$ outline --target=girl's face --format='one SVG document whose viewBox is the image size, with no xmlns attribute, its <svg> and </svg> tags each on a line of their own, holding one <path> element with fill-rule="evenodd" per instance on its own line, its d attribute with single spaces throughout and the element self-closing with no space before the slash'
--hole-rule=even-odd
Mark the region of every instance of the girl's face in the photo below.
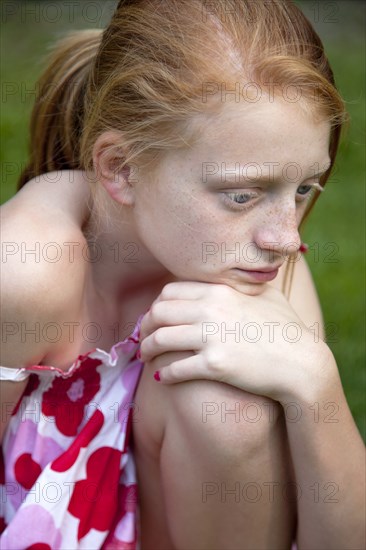
<svg viewBox="0 0 366 550">
<path fill-rule="evenodd" d="M 216 117 L 201 117 L 203 130 L 199 140 L 192 148 L 168 153 L 153 175 L 144 175 L 136 184 L 134 210 L 134 218 L 139 238 L 156 260 L 178 279 L 226 284 L 248 294 L 255 295 L 262 291 L 264 283 L 276 277 L 276 271 L 263 276 L 249 271 L 274 270 L 284 263 L 286 256 L 297 251 L 300 245 L 298 227 L 320 173 L 326 170 L 330 162 L 328 153 L 330 132 L 329 123 L 313 121 L 297 104 L 266 97 L 256 103 L 238 104 L 230 103 L 223 106 L 222 114 Z"/>
</svg>

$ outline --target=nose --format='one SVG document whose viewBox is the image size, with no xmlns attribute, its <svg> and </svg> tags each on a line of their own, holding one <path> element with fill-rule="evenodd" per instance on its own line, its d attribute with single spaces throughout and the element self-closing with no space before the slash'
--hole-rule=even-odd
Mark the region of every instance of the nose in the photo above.
<svg viewBox="0 0 366 550">
<path fill-rule="evenodd" d="M 267 212 L 262 222 L 257 228 L 255 232 L 254 239 L 257 246 L 261 249 L 271 251 L 285 257 L 297 253 L 301 245 L 301 241 L 298 229 L 299 220 L 297 219 L 296 204 L 286 205 L 286 208 L 283 204 L 281 208 L 277 207 Z"/>
</svg>

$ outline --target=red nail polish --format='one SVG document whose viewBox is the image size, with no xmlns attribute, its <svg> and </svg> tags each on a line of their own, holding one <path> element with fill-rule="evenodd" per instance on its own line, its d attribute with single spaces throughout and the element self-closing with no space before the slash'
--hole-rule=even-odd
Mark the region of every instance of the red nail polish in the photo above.
<svg viewBox="0 0 366 550">
<path fill-rule="evenodd" d="M 155 371 L 154 375 L 154 379 L 159 382 L 160 380 L 160 375 L 159 371 Z"/>
<path fill-rule="evenodd" d="M 299 250 L 300 252 L 305 253 L 307 252 L 309 247 L 308 246 L 307 244 L 303 243 L 301 243 Z"/>
</svg>

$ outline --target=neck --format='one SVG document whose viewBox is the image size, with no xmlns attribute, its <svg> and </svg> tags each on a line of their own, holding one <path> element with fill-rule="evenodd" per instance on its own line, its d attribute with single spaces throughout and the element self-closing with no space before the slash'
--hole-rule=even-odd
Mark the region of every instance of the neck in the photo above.
<svg viewBox="0 0 366 550">
<path fill-rule="evenodd" d="M 84 226 L 83 231 L 89 247 L 92 285 L 100 296 L 105 300 L 117 303 L 128 298 L 132 298 L 141 293 L 147 296 L 156 296 L 165 284 L 176 279 L 173 275 L 153 257 L 140 240 L 132 221 L 131 212 L 128 207 L 114 205 L 108 213 L 108 217 L 91 215 Z"/>
</svg>

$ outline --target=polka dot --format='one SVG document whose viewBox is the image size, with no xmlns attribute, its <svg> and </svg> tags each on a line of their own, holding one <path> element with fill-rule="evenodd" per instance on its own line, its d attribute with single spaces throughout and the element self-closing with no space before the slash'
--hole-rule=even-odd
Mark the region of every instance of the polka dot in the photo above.
<svg viewBox="0 0 366 550">
<path fill-rule="evenodd" d="M 23 453 L 17 460 L 14 466 L 15 477 L 18 482 L 26 489 L 31 489 L 42 471 L 41 466 L 33 460 L 30 453 Z"/>
<path fill-rule="evenodd" d="M 58 472 L 64 472 L 72 467 L 76 460 L 82 447 L 86 447 L 99 432 L 103 425 L 104 421 L 104 415 L 98 409 L 93 415 L 75 440 L 65 453 L 58 457 L 51 465 L 51 469 Z"/>
</svg>

